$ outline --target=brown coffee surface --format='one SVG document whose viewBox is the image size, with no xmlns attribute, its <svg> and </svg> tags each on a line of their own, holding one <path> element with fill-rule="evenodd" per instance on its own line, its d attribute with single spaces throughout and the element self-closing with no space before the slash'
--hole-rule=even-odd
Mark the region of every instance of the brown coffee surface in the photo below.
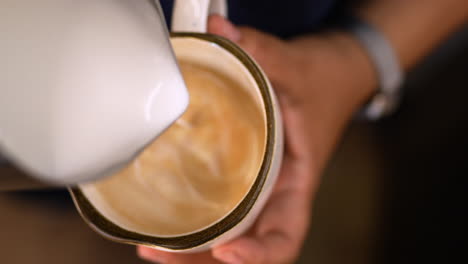
<svg viewBox="0 0 468 264">
<path fill-rule="evenodd" d="M 127 168 L 114 176 L 97 183 L 85 185 L 83 189 L 88 196 L 92 193 L 94 205 L 112 221 L 138 232 L 161 235 L 177 235 L 194 231 L 207 226 L 220 219 L 233 209 L 243 198 L 252 184 L 259 170 L 265 147 L 265 120 L 261 108 L 243 88 L 211 69 L 185 62 L 179 63 L 190 94 L 190 104 L 184 115 L 172 126 L 158 138 Z"/>
</svg>

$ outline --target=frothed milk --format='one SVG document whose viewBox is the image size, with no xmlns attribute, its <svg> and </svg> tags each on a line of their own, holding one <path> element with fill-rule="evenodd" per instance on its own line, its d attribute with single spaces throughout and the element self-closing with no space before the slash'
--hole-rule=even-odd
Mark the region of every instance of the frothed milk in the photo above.
<svg viewBox="0 0 468 264">
<path fill-rule="evenodd" d="M 181 68 L 188 87 L 191 99 L 187 112 L 160 137 L 156 140 L 127 168 L 116 175 L 97 183 L 82 186 L 82 190 L 87 197 L 93 197 L 93 205 L 106 217 L 122 227 L 136 232 L 160 236 L 189 233 L 207 226 L 220 219 L 235 207 L 248 191 L 258 173 L 265 149 L 265 118 L 260 107 L 251 96 L 235 83 L 211 69 L 186 62 L 181 62 Z"/>
<path fill-rule="evenodd" d="M 156 135 L 182 114 L 188 102 L 188 95 L 173 56 L 162 16 L 152 1 L 104 0 L 43 0 L 39 1 L 1 0 L 0 5 L 0 88 L 0 150 L 29 171 L 46 179 L 66 183 L 74 183 L 110 173 L 109 169 L 116 164 L 128 162 L 145 145 L 153 140 Z"/>
</svg>

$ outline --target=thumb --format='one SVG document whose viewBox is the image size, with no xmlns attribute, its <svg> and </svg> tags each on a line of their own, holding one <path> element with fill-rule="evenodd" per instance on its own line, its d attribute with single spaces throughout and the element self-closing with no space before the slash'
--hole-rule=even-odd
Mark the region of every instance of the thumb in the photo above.
<svg viewBox="0 0 468 264">
<path fill-rule="evenodd" d="M 290 59 L 288 47 L 285 42 L 269 34 L 247 27 L 237 27 L 223 17 L 218 15 L 210 15 L 207 28 L 209 33 L 218 35 L 226 38 L 235 43 L 247 53 L 259 64 L 277 90 L 280 91 L 289 86 L 291 80 L 297 80 L 297 68 L 286 66 L 284 65 L 294 65 Z"/>
<path fill-rule="evenodd" d="M 237 239 L 228 243 L 215 248 L 211 251 L 214 258 L 223 262 L 223 263 L 236 264 L 258 264 L 265 263 L 266 257 L 265 247 L 257 240 L 253 238 L 245 236 Z"/>
<path fill-rule="evenodd" d="M 215 34 L 226 38 L 236 43 L 240 41 L 241 37 L 241 33 L 233 24 L 223 17 L 219 15 L 210 15 L 210 16 L 208 20 L 208 25 L 207 27 L 208 33 Z"/>
</svg>

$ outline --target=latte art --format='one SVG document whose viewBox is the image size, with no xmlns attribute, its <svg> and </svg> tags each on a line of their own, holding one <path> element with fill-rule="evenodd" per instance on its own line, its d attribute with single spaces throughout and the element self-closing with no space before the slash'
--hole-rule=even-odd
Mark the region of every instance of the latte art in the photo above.
<svg viewBox="0 0 468 264">
<path fill-rule="evenodd" d="M 210 225 L 229 213 L 245 197 L 259 170 L 265 148 L 265 123 L 264 114 L 251 95 L 233 81 L 226 78 L 213 70 L 186 62 L 179 63 L 190 94 L 190 104 L 185 114 L 172 126 L 151 144 L 131 165 L 121 172 L 103 181 L 82 186 L 83 193 L 94 196 L 94 206 L 105 216 L 115 223 L 129 230 L 152 235 L 178 235 L 192 232 Z"/>
</svg>

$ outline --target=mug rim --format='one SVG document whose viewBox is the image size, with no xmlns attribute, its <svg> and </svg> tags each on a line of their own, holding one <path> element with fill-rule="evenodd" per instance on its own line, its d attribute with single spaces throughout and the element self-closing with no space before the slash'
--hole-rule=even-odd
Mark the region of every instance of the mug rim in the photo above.
<svg viewBox="0 0 468 264">
<path fill-rule="evenodd" d="M 180 251 L 195 248 L 203 245 L 219 237 L 239 224 L 248 214 L 254 205 L 261 193 L 270 171 L 274 154 L 276 120 L 274 114 L 274 109 L 273 96 L 270 91 L 270 86 L 263 72 L 252 58 L 234 43 L 222 37 L 211 34 L 187 32 L 178 32 L 176 33 L 171 33 L 171 38 L 193 38 L 213 43 L 235 56 L 251 74 L 258 86 L 264 106 L 266 129 L 266 139 L 263 159 L 258 173 L 252 185 L 247 193 L 236 207 L 221 219 L 215 222 L 207 227 L 193 233 L 186 234 L 167 237 L 161 237 L 142 234 L 128 230 L 115 224 L 100 213 L 77 186 L 68 188 L 76 208 L 83 219 L 94 231 L 108 239 L 118 242 L 130 244 L 164 248 L 174 251 Z"/>
</svg>

